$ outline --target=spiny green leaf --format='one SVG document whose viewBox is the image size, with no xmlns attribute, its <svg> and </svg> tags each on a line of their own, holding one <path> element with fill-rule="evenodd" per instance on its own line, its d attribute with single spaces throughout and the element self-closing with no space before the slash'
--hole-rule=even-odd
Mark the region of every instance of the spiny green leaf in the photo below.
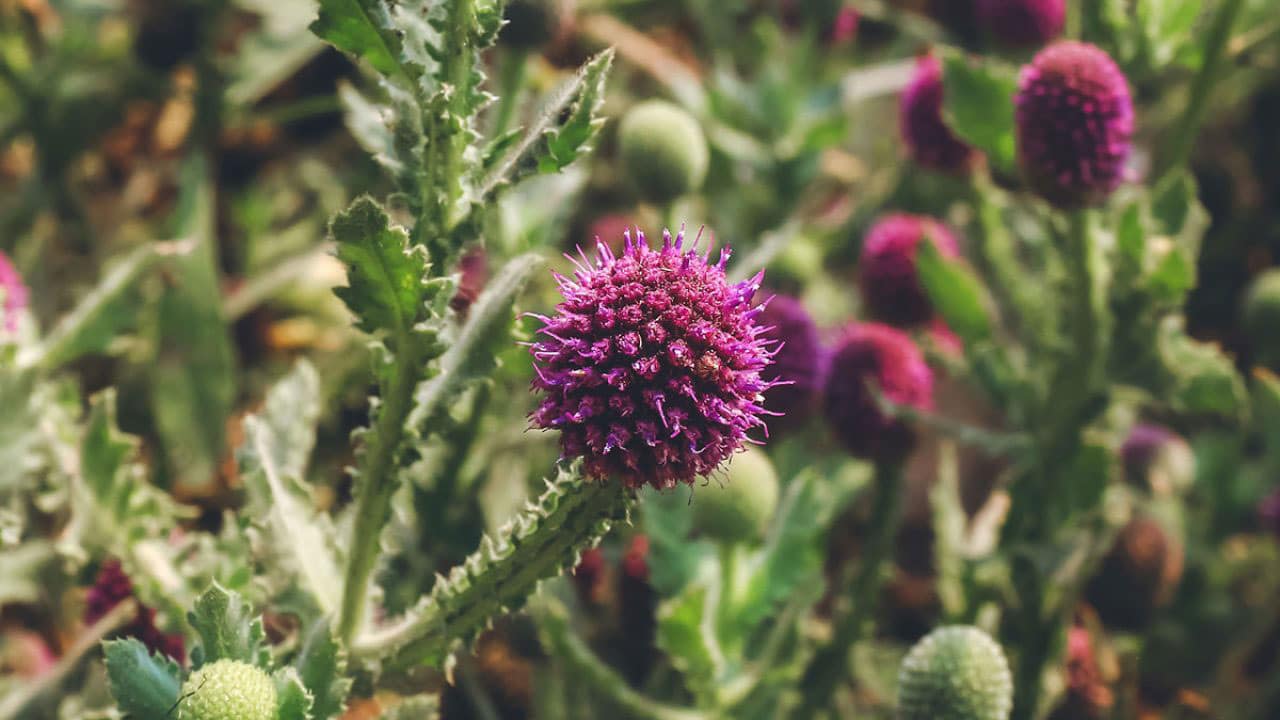
<svg viewBox="0 0 1280 720">
<path fill-rule="evenodd" d="M 706 580 L 692 583 L 678 596 L 663 603 L 658 612 L 657 644 L 671 659 L 672 663 L 683 675 L 687 686 L 702 705 L 713 704 L 718 682 L 725 668 L 725 659 L 719 645 L 715 630 L 716 600 L 719 590 L 714 573 L 708 573 Z"/>
<path fill-rule="evenodd" d="M 363 196 L 333 219 L 330 230 L 337 243 L 337 255 L 348 267 L 348 286 L 334 290 L 356 316 L 358 326 L 370 334 L 384 331 L 392 333 L 397 337 L 405 337 L 416 323 L 422 320 L 426 311 L 426 304 L 433 294 L 431 287 L 425 283 L 429 262 L 422 248 L 410 247 L 408 236 L 403 229 L 391 225 L 389 217 L 375 201 Z"/>
<path fill-rule="evenodd" d="M 251 495 L 250 512 L 268 532 L 272 554 L 284 558 L 285 571 L 297 576 L 323 613 L 336 613 L 341 596 L 342 578 L 338 562 L 328 544 L 336 532 L 327 518 L 315 510 L 309 489 L 302 481 L 308 458 L 315 441 L 315 428 L 320 412 L 319 378 L 309 363 L 301 360 L 292 372 L 271 389 L 261 412 L 245 419 L 246 442 L 243 459 L 243 475 Z"/>
<path fill-rule="evenodd" d="M 345 707 L 352 680 L 345 676 L 346 668 L 346 657 L 333 638 L 327 619 L 323 618 L 314 622 L 307 630 L 302 640 L 302 646 L 294 664 L 305 686 L 314 699 L 311 715 L 317 720 L 326 720 L 340 715 Z"/>
<path fill-rule="evenodd" d="M 933 304 L 951 329 L 967 343 L 974 343 L 986 340 L 991 336 L 991 322 L 987 309 L 985 289 L 977 277 L 962 261 L 944 258 L 938 250 L 932 239 L 919 244 L 916 259 L 919 277 Z"/>
<path fill-rule="evenodd" d="M 667 597 L 675 596 L 694 578 L 703 559 L 713 553 L 714 549 L 709 542 L 690 538 L 692 526 L 692 515 L 687 494 L 677 492 L 659 492 L 649 487 L 641 491 L 640 509 L 643 529 L 650 541 L 649 567 L 651 584 L 660 595 Z"/>
<path fill-rule="evenodd" d="M 1248 415 L 1249 404 L 1244 382 L 1231 359 L 1215 345 L 1200 342 L 1188 337 L 1182 329 L 1177 317 L 1165 321 L 1158 337 L 1158 352 L 1162 371 L 1151 389 L 1158 397 L 1167 398 L 1174 410 L 1185 413 L 1214 415 L 1241 423 Z"/>
<path fill-rule="evenodd" d="M 976 62 L 968 59 L 958 51 L 945 51 L 943 55 L 944 117 L 952 130 L 965 141 L 985 152 L 993 166 L 1008 171 L 1015 167 L 1014 96 L 1017 86 L 1016 77 L 1012 71 L 991 61 Z"/>
<path fill-rule="evenodd" d="M 421 664 L 440 666 L 462 642 L 470 642 L 496 615 L 520 607 L 541 581 L 558 574 L 576 561 L 580 551 L 595 544 L 614 522 L 626 520 L 632 494 L 619 483 L 586 480 L 576 471 L 563 471 L 546 492 L 494 536 L 486 536 L 479 549 L 451 571 L 447 578 L 439 578 L 430 596 L 395 624 L 356 640 L 355 652 L 367 661 L 383 660 L 392 669 Z"/>
<path fill-rule="evenodd" d="M 341 50 L 363 58 L 382 74 L 389 77 L 409 76 L 399 61 L 401 50 L 400 40 L 393 31 L 389 10 L 384 0 L 320 0 L 319 16 L 311 26 L 312 32 Z"/>
<path fill-rule="evenodd" d="M 285 667 L 276 671 L 272 677 L 277 689 L 278 706 L 276 720 L 312 720 L 315 716 L 313 712 L 313 697 L 305 686 L 296 669 L 292 667 Z"/>
<path fill-rule="evenodd" d="M 198 667 L 205 664 L 225 659 L 242 661 L 266 669 L 269 665 L 269 650 L 266 645 L 261 619 L 252 609 L 244 598 L 237 593 L 228 591 L 216 582 L 197 600 L 188 618 L 191 625 L 202 638 L 199 653 L 192 653 L 193 666 Z"/>
<path fill-rule="evenodd" d="M 181 684 L 179 667 L 173 660 L 162 654 L 152 655 L 141 642 L 133 638 L 108 641 L 103 643 L 106 667 L 112 694 L 121 709 L 132 718 L 167 718 L 178 702 Z"/>
</svg>

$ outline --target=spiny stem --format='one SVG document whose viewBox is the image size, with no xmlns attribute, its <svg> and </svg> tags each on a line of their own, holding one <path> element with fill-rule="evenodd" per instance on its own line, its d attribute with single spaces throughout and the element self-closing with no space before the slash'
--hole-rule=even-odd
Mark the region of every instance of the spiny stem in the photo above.
<svg viewBox="0 0 1280 720">
<path fill-rule="evenodd" d="M 860 640 L 875 612 L 885 564 L 890 560 L 894 541 L 900 522 L 902 497 L 901 486 L 902 465 L 900 461 L 883 461 L 876 464 L 873 480 L 871 525 L 857 572 L 847 592 L 840 594 L 849 598 L 851 603 L 837 620 L 832 638 L 810 661 L 801 685 L 805 690 L 805 702 L 798 712 L 798 718 L 811 718 L 830 707 L 836 687 L 848 676 L 848 658 L 852 646 Z"/>
</svg>

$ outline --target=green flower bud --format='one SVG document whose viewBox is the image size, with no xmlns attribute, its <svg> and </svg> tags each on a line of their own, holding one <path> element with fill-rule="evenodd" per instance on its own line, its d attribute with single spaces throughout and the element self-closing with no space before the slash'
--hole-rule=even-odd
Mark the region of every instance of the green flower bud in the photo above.
<svg viewBox="0 0 1280 720">
<path fill-rule="evenodd" d="M 203 667 L 190 676 L 182 688 L 177 717 L 181 720 L 274 720 L 277 712 L 277 692 L 273 681 L 263 670 L 244 662 L 232 660 L 220 660 Z"/>
<path fill-rule="evenodd" d="M 754 542 L 762 537 L 777 505 L 779 493 L 778 477 L 768 457 L 759 449 L 749 448 L 744 452 L 733 456 L 727 466 L 727 477 L 720 487 L 713 483 L 699 492 L 693 503 L 694 527 L 709 537 L 728 543 Z"/>
<path fill-rule="evenodd" d="M 646 200 L 659 204 L 666 204 L 687 193 L 697 190 L 704 181 L 709 161 L 709 153 L 705 138 L 696 120 L 681 108 L 662 100 L 651 100 L 637 104 L 624 116 L 619 129 L 619 139 L 623 164 L 639 194 Z"/>
<path fill-rule="evenodd" d="M 1266 270 L 1254 279 L 1246 294 L 1243 310 L 1243 325 L 1249 336 L 1256 360 L 1260 364 L 1275 368 L 1280 367 L 1280 303 L 1280 268 Z"/>
<path fill-rule="evenodd" d="M 971 626 L 950 626 L 936 629 L 916 644 L 903 661 L 899 674 L 899 720 L 1005 720 L 1011 714 L 1013 690 L 1012 676 L 1006 659 L 1000 646 L 982 630 Z"/>
</svg>

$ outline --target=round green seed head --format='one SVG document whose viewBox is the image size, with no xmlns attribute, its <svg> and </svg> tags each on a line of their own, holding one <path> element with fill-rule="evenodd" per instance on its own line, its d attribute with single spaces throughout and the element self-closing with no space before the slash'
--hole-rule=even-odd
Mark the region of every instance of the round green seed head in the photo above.
<svg viewBox="0 0 1280 720">
<path fill-rule="evenodd" d="M 623 165 L 632 183 L 643 199 L 660 204 L 666 204 L 687 193 L 697 190 L 704 181 L 709 161 L 709 152 L 703 132 L 695 119 L 678 106 L 659 100 L 651 100 L 634 105 L 622 120 L 619 130 L 619 140 Z"/>
<path fill-rule="evenodd" d="M 262 670 L 247 663 L 231 660 L 220 660 L 203 667 L 191 675 L 182 688 L 177 714 L 178 720 L 274 720 L 277 712 L 277 691 L 271 678 Z"/>
<path fill-rule="evenodd" d="M 698 493 L 693 503 L 694 527 L 707 536 L 726 543 L 744 543 L 757 541 L 762 537 L 773 515 L 779 497 L 779 483 L 777 474 L 766 454 L 755 448 L 749 448 L 744 452 L 733 456 L 727 466 L 727 476 L 720 485 L 713 483 Z"/>
<path fill-rule="evenodd" d="M 1280 367 L 1280 267 L 1263 272 L 1254 279 L 1247 292 L 1244 303 L 1243 323 L 1256 354 L 1259 363 L 1273 368 Z"/>
<path fill-rule="evenodd" d="M 1013 691 L 1012 678 L 1007 661 L 999 645 L 982 630 L 969 626 L 950 626 L 937 629 L 918 642 L 904 659 L 899 674 L 899 720 L 1006 720 L 1011 713 Z"/>
</svg>

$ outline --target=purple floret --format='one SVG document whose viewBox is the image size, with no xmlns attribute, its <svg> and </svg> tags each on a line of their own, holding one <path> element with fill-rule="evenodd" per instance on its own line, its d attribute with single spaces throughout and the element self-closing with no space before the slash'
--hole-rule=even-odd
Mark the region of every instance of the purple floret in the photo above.
<svg viewBox="0 0 1280 720">
<path fill-rule="evenodd" d="M 979 24 L 997 42 L 1010 47 L 1031 48 L 1042 45 L 1059 36 L 1063 31 L 1066 15 L 1065 0 L 978 0 L 975 8 Z"/>
<path fill-rule="evenodd" d="M 956 257 L 959 253 L 956 238 L 941 222 L 929 217 L 905 214 L 891 214 L 879 220 L 868 232 L 863 244 L 858 267 L 859 285 L 864 302 L 872 315 L 882 321 L 900 327 L 915 327 L 927 324 L 934 318 L 934 308 L 920 282 L 916 262 L 916 255 L 920 243 L 927 235 L 944 257 Z"/>
<path fill-rule="evenodd" d="M 1064 208 L 1076 208 L 1101 203 L 1124 179 L 1134 128 L 1134 113 L 1129 89 L 1123 73 L 1104 51 L 1088 43 L 1061 41 L 1046 48 L 1022 69 L 1015 101 L 1018 154 L 1021 167 L 1032 187 L 1052 204 Z"/>
<path fill-rule="evenodd" d="M 773 363 L 761 374 L 765 380 L 777 384 L 764 393 L 764 407 L 777 415 L 767 420 L 771 436 L 800 426 L 813 414 L 821 384 L 825 352 L 816 326 L 812 318 L 799 300 L 791 296 L 777 295 L 769 300 L 757 322 L 766 328 L 764 337 L 777 343 Z"/>
<path fill-rule="evenodd" d="M 910 337 L 898 329 L 878 323 L 862 323 L 848 327 L 836 345 L 831 358 L 823 398 L 824 414 L 835 435 L 849 452 L 855 456 L 878 461 L 898 461 L 909 452 L 914 442 L 913 432 L 905 422 L 882 411 L 867 383 L 874 385 L 884 397 L 896 404 L 926 410 L 933 407 L 933 374 L 920 351 Z"/>
<path fill-rule="evenodd" d="M 899 130 L 910 156 L 920 166 L 945 173 L 961 175 L 969 172 L 980 155 L 976 150 L 958 138 L 944 121 L 942 116 L 944 88 L 940 61 L 933 54 L 919 57 L 912 77 L 900 96 L 899 117 Z"/>
<path fill-rule="evenodd" d="M 0 330 L 11 334 L 17 330 L 18 314 L 28 307 L 29 297 L 28 290 L 19 273 L 6 254 L 0 251 Z"/>
<path fill-rule="evenodd" d="M 663 490 L 708 474 L 742 446 L 749 431 L 763 426 L 762 394 L 773 385 L 761 373 L 771 361 L 771 345 L 757 319 L 762 309 L 751 301 L 764 274 L 739 283 L 728 283 L 723 269 L 729 252 L 723 249 L 717 264 L 708 263 L 709 255 L 683 246 L 683 231 L 674 238 L 666 231 L 662 248 L 652 250 L 638 230 L 634 240 L 628 232 L 624 250 L 617 256 L 601 241 L 594 262 L 583 256 L 572 277 L 557 276 L 564 299 L 552 317 L 542 317 L 541 339 L 532 345 L 536 376 L 532 386 L 545 395 L 531 417 L 533 427 L 560 430 L 563 458 L 583 458 L 586 474 L 597 480 L 617 479 L 632 488 L 648 484 Z"/>
<path fill-rule="evenodd" d="M 97 622 L 119 603 L 134 597 L 132 583 L 118 560 L 110 559 L 103 563 L 93 585 L 89 590 L 86 600 L 85 622 L 89 624 Z M 156 610 L 139 602 L 136 615 L 130 623 L 120 630 L 120 636 L 136 638 L 153 652 L 166 655 L 181 663 L 185 654 L 184 640 L 182 634 L 166 633 L 159 629 L 155 622 Z"/>
</svg>

